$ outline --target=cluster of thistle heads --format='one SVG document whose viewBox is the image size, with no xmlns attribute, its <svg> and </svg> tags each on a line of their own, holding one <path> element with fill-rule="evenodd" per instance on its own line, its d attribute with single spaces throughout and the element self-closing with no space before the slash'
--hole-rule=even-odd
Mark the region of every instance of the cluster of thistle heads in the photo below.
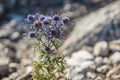
<svg viewBox="0 0 120 80">
<path fill-rule="evenodd" d="M 27 33 L 28 37 L 37 39 L 38 40 L 42 42 L 44 42 L 45 40 L 45 44 L 47 40 L 47 42 L 53 41 L 62 37 L 63 33 L 63 26 L 69 23 L 69 18 L 67 17 L 63 17 L 59 14 L 57 14 L 49 16 L 38 14 L 33 15 L 29 14 L 27 17 L 27 19 L 25 19 L 30 25 L 28 30 Z M 46 49 L 48 48 L 47 46 Z"/>
</svg>

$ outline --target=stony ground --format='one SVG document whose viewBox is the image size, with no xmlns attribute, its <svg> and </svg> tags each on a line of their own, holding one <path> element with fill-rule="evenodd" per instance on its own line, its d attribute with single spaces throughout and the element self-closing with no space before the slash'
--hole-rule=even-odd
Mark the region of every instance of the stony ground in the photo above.
<svg viewBox="0 0 120 80">
<path fill-rule="evenodd" d="M 59 7 L 57 9 L 61 12 L 63 16 L 68 16 L 71 18 L 73 26 L 66 29 L 66 33 L 69 35 L 65 41 L 60 49 L 61 49 L 66 56 L 67 66 L 66 71 L 65 69 L 66 75 L 67 77 L 72 80 L 120 80 L 120 39 L 119 41 L 120 35 L 119 37 L 120 31 L 120 11 L 118 6 L 112 6 L 115 5 L 120 5 L 120 1 L 119 1 L 115 3 L 114 4 L 115 0 L 65 0 L 67 1 L 61 0 L 62 7 L 57 6 Z M 43 4 L 37 3 L 40 1 L 38 0 L 34 0 L 34 2 L 27 0 L 12 0 L 9 4 L 7 0 L 1 0 L 0 3 L 0 21 L 1 19 L 0 26 L 0 80 L 30 80 L 31 78 L 32 67 L 32 63 L 35 57 L 34 50 L 31 46 L 33 45 L 34 41 L 35 40 L 30 40 L 23 36 L 23 33 L 26 25 L 23 21 L 26 15 L 30 12 L 30 13 L 34 11 L 36 12 L 40 10 L 40 11 L 45 9 L 44 13 L 53 11 L 57 11 L 52 8 L 52 4 L 58 5 L 59 0 L 54 1 L 48 0 L 50 2 L 49 9 L 48 7 L 44 0 L 40 0 Z M 100 22 L 99 20 L 98 16 L 100 16 Z M 87 28 L 89 25 L 90 29 Z M 28 9 L 25 11 L 26 7 Z M 70 31 L 71 33 L 69 36 Z M 81 26 L 80 28 L 78 27 Z"/>
</svg>

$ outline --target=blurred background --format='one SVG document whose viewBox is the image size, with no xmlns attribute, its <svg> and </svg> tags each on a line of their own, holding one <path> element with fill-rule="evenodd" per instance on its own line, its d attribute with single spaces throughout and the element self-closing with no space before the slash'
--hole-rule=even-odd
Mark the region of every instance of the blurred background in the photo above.
<svg viewBox="0 0 120 80">
<path fill-rule="evenodd" d="M 24 20 L 27 16 L 29 14 L 34 14 L 38 13 L 47 15 L 54 14 L 59 12 L 62 16 L 66 16 L 70 17 L 72 25 L 72 27 L 68 27 L 65 29 L 66 33 L 66 39 L 63 45 L 60 49 L 66 56 L 67 62 L 69 66 L 66 71 L 67 72 L 72 71 L 69 73 L 74 73 L 72 74 L 68 74 L 70 75 L 72 80 L 106 80 L 110 80 L 110 78 L 107 79 L 106 76 L 108 77 L 112 75 L 111 69 L 116 69 L 116 71 L 120 71 L 120 40 L 119 42 L 120 35 L 119 37 L 120 29 L 120 12 L 119 8 L 120 2 L 119 0 L 0 0 L 0 80 L 30 80 L 31 76 L 32 66 L 32 62 L 34 58 L 34 49 L 30 46 L 32 46 L 34 41 L 30 40 L 29 42 L 28 39 L 24 38 L 23 33 L 25 33 L 25 26 L 27 26 Z M 112 76 L 111 80 L 120 80 L 120 72 L 113 72 L 114 75 L 115 73 L 115 78 L 113 77 Z M 89 65 L 95 65 L 91 68 L 88 70 Z M 89 58 L 91 60 L 87 62 L 86 62 Z M 72 65 L 75 61 L 76 65 Z M 74 66 L 78 65 L 81 67 L 76 67 Z M 84 55 L 80 55 L 77 53 L 80 53 Z M 81 57 L 82 56 L 89 56 L 87 57 Z M 80 56 L 80 57 L 74 56 L 76 55 Z M 80 69 L 78 68 L 83 67 Z M 81 26 L 80 28 L 78 27 Z M 117 54 L 112 54 L 115 53 Z M 75 55 L 70 55 L 73 54 Z M 84 72 L 79 72 L 82 71 Z"/>
</svg>

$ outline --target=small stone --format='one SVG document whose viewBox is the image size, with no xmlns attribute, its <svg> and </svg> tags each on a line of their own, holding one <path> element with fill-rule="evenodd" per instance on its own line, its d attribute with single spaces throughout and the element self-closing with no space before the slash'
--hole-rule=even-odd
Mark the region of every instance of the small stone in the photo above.
<svg viewBox="0 0 120 80">
<path fill-rule="evenodd" d="M 102 66 L 97 68 L 97 71 L 102 73 L 106 73 L 111 69 L 110 66 L 106 65 L 104 65 Z"/>
<path fill-rule="evenodd" d="M 9 78 L 11 79 L 9 80 L 16 80 L 17 76 L 20 75 L 16 72 L 15 72 L 11 74 L 10 74 Z"/>
<path fill-rule="evenodd" d="M 5 57 L 0 57 L 0 74 L 3 75 L 8 72 L 8 71 L 9 67 L 8 69 L 9 62 L 9 58 Z"/>
<path fill-rule="evenodd" d="M 17 68 L 19 64 L 17 63 L 10 63 L 9 66 L 9 68 L 13 69 L 14 67 L 16 69 Z"/>
<path fill-rule="evenodd" d="M 112 78 L 116 80 L 120 80 L 120 74 L 116 75 L 113 75 Z"/>
<path fill-rule="evenodd" d="M 101 57 L 96 57 L 95 59 L 95 63 L 97 66 L 101 66 L 103 63 L 103 58 Z"/>
<path fill-rule="evenodd" d="M 13 41 L 17 41 L 15 40 L 19 39 L 20 33 L 19 32 L 15 32 L 11 34 L 13 35 L 10 36 L 10 39 Z"/>
<path fill-rule="evenodd" d="M 71 79 L 69 80 L 86 80 L 86 79 L 83 74 L 79 74 L 77 75 L 76 75 Z"/>
<path fill-rule="evenodd" d="M 105 80 L 100 76 L 95 79 L 96 80 Z"/>
<path fill-rule="evenodd" d="M 113 40 L 115 41 L 110 41 L 109 44 L 109 49 L 112 51 L 120 51 L 120 40 Z"/>
<path fill-rule="evenodd" d="M 70 3 L 66 3 L 64 6 L 64 10 L 67 11 L 69 11 L 71 8 L 71 4 Z"/>
<path fill-rule="evenodd" d="M 108 72 L 106 76 L 109 78 L 110 77 L 113 75 L 120 74 L 120 65 L 112 69 Z"/>
<path fill-rule="evenodd" d="M 87 77 L 88 79 L 92 79 L 92 80 L 96 78 L 96 74 L 92 72 L 87 72 Z"/>
<path fill-rule="evenodd" d="M 90 61 L 94 60 L 93 55 L 87 51 L 83 50 L 80 50 L 80 51 L 73 53 L 71 58 L 66 59 L 66 60 L 69 65 L 80 65 L 86 61 Z"/>
<path fill-rule="evenodd" d="M 7 77 L 5 77 L 0 80 L 11 80 Z"/>
<path fill-rule="evenodd" d="M 25 72 L 16 79 L 17 80 L 24 80 L 24 78 L 25 78 L 30 75 L 30 74 L 32 71 L 32 66 L 27 66 Z"/>
<path fill-rule="evenodd" d="M 120 64 L 120 52 L 117 52 L 113 53 L 110 57 L 110 61 L 114 64 Z"/>
<path fill-rule="evenodd" d="M 108 57 L 104 57 L 103 59 L 103 63 L 108 64 L 108 65 L 111 64 L 110 59 L 109 61 Z"/>
<path fill-rule="evenodd" d="M 24 67 L 25 66 L 32 64 L 32 61 L 30 59 L 24 58 L 22 60 L 21 58 L 21 63 Z"/>
<path fill-rule="evenodd" d="M 95 63 L 94 61 L 85 61 L 85 62 L 80 65 L 80 66 L 83 71 L 84 72 L 89 71 L 94 72 L 95 68 L 96 68 Z"/>
<path fill-rule="evenodd" d="M 5 47 L 1 42 L 0 45 L 0 56 L 1 56 L 5 55 L 2 53 L 4 53 L 4 49 Z"/>
<path fill-rule="evenodd" d="M 15 27 L 17 23 L 15 20 L 10 20 L 12 21 L 8 21 L 10 22 L 8 23 L 3 26 L 2 27 L 0 30 L 0 38 L 6 38 L 10 37 L 10 36 L 13 32 L 15 30 L 14 26 Z"/>
<path fill-rule="evenodd" d="M 107 56 L 108 56 L 108 50 L 109 52 L 108 47 L 108 43 L 105 41 L 101 41 L 97 43 L 96 43 L 93 50 L 93 54 L 96 56 L 104 56 L 102 57 Z"/>
</svg>

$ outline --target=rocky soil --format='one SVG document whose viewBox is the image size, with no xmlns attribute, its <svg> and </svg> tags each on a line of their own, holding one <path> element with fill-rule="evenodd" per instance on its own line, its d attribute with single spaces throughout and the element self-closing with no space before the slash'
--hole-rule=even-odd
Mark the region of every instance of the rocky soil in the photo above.
<svg viewBox="0 0 120 80">
<path fill-rule="evenodd" d="M 120 80 L 120 39 L 119 41 L 120 35 L 119 37 L 120 31 L 120 11 L 119 9 L 120 1 L 112 0 L 54 0 L 48 0 L 47 4 L 44 0 L 10 0 L 12 1 L 4 0 L 0 0 L 0 21 L 1 19 L 0 26 L 0 80 L 30 80 L 31 78 L 32 67 L 32 63 L 35 57 L 35 56 L 34 52 L 36 51 L 32 48 L 33 42 L 34 44 L 35 40 L 31 40 L 26 38 L 23 34 L 25 31 L 25 26 L 27 26 L 24 22 L 24 20 L 25 16 L 29 13 L 34 13 L 38 12 L 47 14 L 58 11 L 61 12 L 63 16 L 68 16 L 70 17 L 72 21 L 69 28 L 67 27 L 65 30 L 67 34 L 66 36 L 67 36 L 63 44 L 60 49 L 60 53 L 61 52 L 66 55 L 67 67 L 65 71 L 68 78 L 72 80 Z M 55 9 L 54 6 L 58 6 Z"/>
</svg>

